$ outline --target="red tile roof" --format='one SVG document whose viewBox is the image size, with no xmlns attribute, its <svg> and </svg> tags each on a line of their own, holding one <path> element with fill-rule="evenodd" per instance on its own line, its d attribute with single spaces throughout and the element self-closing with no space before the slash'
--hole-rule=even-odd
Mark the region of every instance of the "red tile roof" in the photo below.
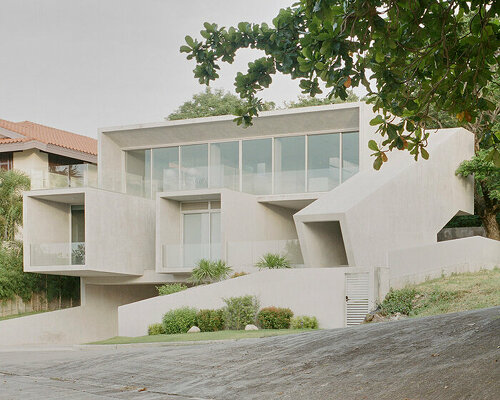
<svg viewBox="0 0 500 400">
<path fill-rule="evenodd" d="M 26 138 L 0 138 L 0 144 L 8 143 L 25 142 L 35 140 L 44 143 L 58 146 L 69 149 L 74 150 L 93 155 L 97 155 L 97 140 L 89 137 L 49 127 L 28 121 L 18 122 L 13 122 L 0 119 L 0 128 L 23 135 Z"/>
</svg>

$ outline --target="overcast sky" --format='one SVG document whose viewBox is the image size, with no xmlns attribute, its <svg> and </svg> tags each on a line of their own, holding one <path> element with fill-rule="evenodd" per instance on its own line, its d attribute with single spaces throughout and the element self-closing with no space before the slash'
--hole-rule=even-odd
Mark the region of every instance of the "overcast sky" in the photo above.
<svg viewBox="0 0 500 400">
<path fill-rule="evenodd" d="M 243 21 L 254 22 L 270 22 L 280 9 L 292 4 L 294 0 L 181 0 L 0 0 L 0 118 L 15 121 L 29 120 L 51 126 L 95 137 L 99 127 L 160 121 L 194 93 L 204 90 L 192 76 L 193 61 L 188 61 L 178 51 L 185 35 L 198 36 L 203 22 L 208 21 L 227 26 Z M 298 83 L 281 76 L 264 97 L 279 102 L 295 99 L 299 93 Z M 251 56 L 246 52 L 235 64 L 223 70 L 222 78 L 214 86 L 232 90 L 235 72 L 244 69 Z"/>
</svg>

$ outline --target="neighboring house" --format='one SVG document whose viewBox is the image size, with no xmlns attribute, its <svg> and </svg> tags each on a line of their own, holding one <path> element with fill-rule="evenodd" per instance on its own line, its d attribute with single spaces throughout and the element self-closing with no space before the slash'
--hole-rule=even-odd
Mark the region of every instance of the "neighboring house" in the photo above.
<svg viewBox="0 0 500 400">
<path fill-rule="evenodd" d="M 16 169 L 23 172 L 31 178 L 31 185 L 32 189 L 56 188 L 90 186 L 97 186 L 97 140 L 91 138 L 27 121 L 19 122 L 13 122 L 0 119 L 0 168 L 4 170 Z"/>
<path fill-rule="evenodd" d="M 24 271 L 81 276 L 82 307 L 57 313 L 48 313 L 2 327 L 7 342 L 27 343 L 88 341 L 118 335 L 145 335 L 148 323 L 157 322 L 168 309 L 186 305 L 202 308 L 220 307 L 225 296 L 258 294 L 262 305 L 288 306 L 297 314 L 317 315 L 322 327 L 332 328 L 359 323 L 371 305 L 389 289 L 444 272 L 493 266 L 498 260 L 499 243 L 483 238 L 470 238 L 437 243 L 437 232 L 457 213 L 473 213 L 473 181 L 454 176 L 459 163 L 473 155 L 473 135 L 463 129 L 450 129 L 433 133 L 429 142 L 430 160 L 415 162 L 407 152 L 393 152 L 381 171 L 373 171 L 368 139 L 381 140 L 368 122 L 374 117 L 370 106 L 360 102 L 262 113 L 248 130 L 237 127 L 230 116 L 214 117 L 102 129 L 99 134 L 99 188 L 84 187 L 30 191 L 24 194 Z M 167 296 L 155 297 L 155 284 L 186 281 L 192 268 L 200 258 L 223 259 L 237 271 L 258 272 L 245 276 Z M 266 252 L 285 254 L 296 267 L 290 270 L 259 272 L 252 266 Z M 35 335 L 15 336 L 24 322 Z"/>
</svg>

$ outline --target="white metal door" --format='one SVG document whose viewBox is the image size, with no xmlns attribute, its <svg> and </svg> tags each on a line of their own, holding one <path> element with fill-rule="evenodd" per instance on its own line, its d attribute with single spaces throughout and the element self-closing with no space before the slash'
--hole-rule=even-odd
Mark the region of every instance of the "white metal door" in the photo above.
<svg viewBox="0 0 500 400">
<path fill-rule="evenodd" d="M 345 312 L 346 320 L 346 326 L 350 326 L 357 325 L 363 322 L 366 315 L 369 311 L 369 273 L 346 273 L 345 278 L 346 308 Z"/>
</svg>

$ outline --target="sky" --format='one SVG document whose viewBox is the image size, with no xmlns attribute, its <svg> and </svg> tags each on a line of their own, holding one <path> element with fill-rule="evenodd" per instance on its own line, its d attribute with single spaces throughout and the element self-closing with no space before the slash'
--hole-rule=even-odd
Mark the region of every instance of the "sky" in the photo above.
<svg viewBox="0 0 500 400">
<path fill-rule="evenodd" d="M 0 118 L 15 121 L 27 120 L 97 138 L 97 128 L 160 121 L 194 94 L 204 89 L 193 76 L 194 61 L 189 61 L 178 51 L 187 34 L 197 38 L 205 20 L 225 26 L 236 25 L 239 21 L 258 22 L 271 21 L 281 8 L 291 5 L 294 0 L 183 0 L 0 0 Z M 294 100 L 300 92 L 297 82 L 283 76 L 276 78 L 271 88 L 263 97 L 281 104 L 284 100 Z M 232 90 L 235 72 L 246 69 L 247 62 L 260 55 L 248 49 L 240 52 L 235 64 L 222 69 L 221 78 L 212 86 Z"/>
</svg>

